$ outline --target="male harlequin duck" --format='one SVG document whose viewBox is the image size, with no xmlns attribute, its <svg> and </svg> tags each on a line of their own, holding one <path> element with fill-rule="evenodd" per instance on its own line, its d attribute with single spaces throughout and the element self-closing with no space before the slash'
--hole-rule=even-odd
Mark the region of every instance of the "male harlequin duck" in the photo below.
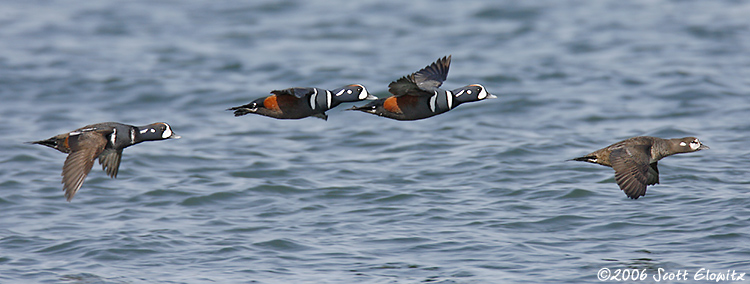
<svg viewBox="0 0 750 284">
<path fill-rule="evenodd" d="M 94 160 L 98 158 L 103 170 L 113 179 L 117 176 L 123 149 L 135 144 L 147 141 L 182 138 L 174 134 L 169 124 L 160 122 L 138 127 L 114 122 L 105 122 L 85 126 L 68 133 L 61 134 L 48 139 L 28 143 L 47 146 L 69 154 L 64 163 L 62 174 L 65 194 L 67 201 L 71 201 L 73 197 L 81 186 L 84 180 L 93 167 Z"/>
<path fill-rule="evenodd" d="M 694 137 L 667 139 L 645 136 L 638 136 L 621 141 L 586 155 L 571 160 L 594 163 L 610 167 L 615 170 L 615 178 L 618 185 L 629 198 L 636 199 L 645 195 L 647 186 L 659 183 L 659 172 L 657 166 L 658 161 L 665 157 L 675 154 L 693 152 L 710 148 Z"/>
<path fill-rule="evenodd" d="M 241 116 L 249 113 L 253 113 L 280 119 L 299 119 L 312 116 L 327 120 L 326 111 L 344 102 L 354 102 L 364 100 L 374 100 L 378 98 L 369 94 L 364 86 L 359 84 L 352 84 L 333 90 L 327 90 L 319 88 L 304 87 L 297 87 L 271 91 L 272 95 L 257 99 L 248 104 L 236 107 L 229 108 L 228 110 L 234 110 L 234 116 Z"/>
<path fill-rule="evenodd" d="M 417 120 L 426 118 L 446 112 L 463 103 L 477 101 L 496 97 L 486 91 L 482 85 L 476 84 L 469 85 L 450 91 L 444 90 L 439 88 L 447 77 L 451 59 L 449 55 L 414 73 L 403 77 L 389 84 L 389 92 L 394 95 L 387 98 L 379 99 L 361 107 L 353 107 L 347 110 L 356 110 L 398 120 Z"/>
</svg>

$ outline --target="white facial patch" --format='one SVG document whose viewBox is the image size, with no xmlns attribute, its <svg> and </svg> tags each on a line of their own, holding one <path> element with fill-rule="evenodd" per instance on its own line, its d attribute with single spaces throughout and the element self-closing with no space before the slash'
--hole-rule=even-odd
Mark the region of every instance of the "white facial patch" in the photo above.
<svg viewBox="0 0 750 284">
<path fill-rule="evenodd" d="M 146 134 L 144 133 L 148 132 L 149 129 L 143 129 L 138 132 L 141 134 Z"/>
<path fill-rule="evenodd" d="M 346 94 L 351 94 L 354 92 L 350 89 L 349 88 L 346 92 L 348 93 Z"/>
<path fill-rule="evenodd" d="M 470 95 L 471 95 L 472 91 L 471 90 L 467 90 L 466 93 Z"/>
<path fill-rule="evenodd" d="M 690 148 L 693 150 L 697 150 L 701 146 L 700 142 L 691 142 L 690 144 Z"/>
<path fill-rule="evenodd" d="M 150 131 L 151 133 L 155 133 L 155 129 L 151 128 Z"/>
<path fill-rule="evenodd" d="M 337 96 L 337 97 L 342 95 L 343 94 L 345 90 L 343 89 L 341 90 L 334 95 Z"/>
<path fill-rule="evenodd" d="M 486 92 L 484 87 L 480 85 L 476 85 L 480 88 L 480 92 L 477 96 L 478 99 L 480 100 L 485 99 L 488 95 L 488 93 Z"/>
<path fill-rule="evenodd" d="M 365 100 L 369 95 L 369 94 L 365 88 L 365 87 L 360 85 L 360 86 L 362 89 L 361 93 L 359 95 L 359 100 Z"/>
<path fill-rule="evenodd" d="M 466 90 L 461 90 L 459 93 L 455 94 L 455 97 L 458 97 L 462 95 L 465 91 Z"/>
<path fill-rule="evenodd" d="M 314 89 L 314 91 L 310 98 L 310 102 L 309 102 L 312 109 L 314 110 L 316 107 L 317 89 Z"/>
<path fill-rule="evenodd" d="M 684 147 L 684 146 L 688 145 L 684 142 L 680 142 L 679 145 Z"/>
<path fill-rule="evenodd" d="M 165 124 L 165 128 L 166 127 L 162 135 L 162 138 L 166 139 L 172 136 L 172 132 L 170 126 Z"/>
</svg>

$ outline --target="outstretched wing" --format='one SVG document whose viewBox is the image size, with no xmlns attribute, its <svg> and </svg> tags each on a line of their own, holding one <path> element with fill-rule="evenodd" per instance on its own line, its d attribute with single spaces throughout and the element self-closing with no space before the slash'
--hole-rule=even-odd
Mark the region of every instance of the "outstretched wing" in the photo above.
<svg viewBox="0 0 750 284">
<path fill-rule="evenodd" d="M 612 166 L 615 171 L 615 179 L 618 185 L 628 197 L 635 199 L 645 195 L 647 185 L 654 183 L 654 179 L 649 172 L 654 171 L 649 162 L 650 160 L 647 153 L 650 153 L 649 146 L 643 145 L 629 147 L 624 147 L 613 150 L 610 155 L 610 159 Z M 656 177 L 658 180 L 658 171 Z"/>
<path fill-rule="evenodd" d="M 93 167 L 94 161 L 103 151 L 107 143 L 107 139 L 102 135 L 94 131 L 88 131 L 73 135 L 69 140 L 71 151 L 64 163 L 62 174 L 63 178 L 62 183 L 64 184 L 63 188 L 66 197 L 69 202 L 73 197 L 80 188 L 84 180 Z"/>
<path fill-rule="evenodd" d="M 389 84 L 389 92 L 398 97 L 403 95 L 420 96 L 430 96 L 434 94 L 434 90 L 440 87 L 447 77 L 451 60 L 451 56 L 447 56 L 440 59 L 428 66 L 412 74 L 403 77 Z"/>
<path fill-rule="evenodd" d="M 647 185 L 652 185 L 657 184 L 659 183 L 659 179 L 658 162 L 655 162 L 650 164 L 650 169 L 649 167 L 648 174 Z"/>
<path fill-rule="evenodd" d="M 122 150 L 108 149 L 104 149 L 102 153 L 99 156 L 99 162 L 102 166 L 102 170 L 103 170 L 112 178 L 116 178 L 117 176 L 122 155 Z"/>
</svg>

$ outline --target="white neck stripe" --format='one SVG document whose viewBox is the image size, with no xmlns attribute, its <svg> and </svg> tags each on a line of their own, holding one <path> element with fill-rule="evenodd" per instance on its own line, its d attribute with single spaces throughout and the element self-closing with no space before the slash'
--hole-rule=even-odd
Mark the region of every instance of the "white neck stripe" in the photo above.
<svg viewBox="0 0 750 284">
<path fill-rule="evenodd" d="M 329 109 L 331 108 L 332 100 L 332 95 L 330 91 L 326 90 L 327 109 Z"/>
<path fill-rule="evenodd" d="M 436 107 L 436 103 L 437 97 L 438 95 L 436 90 L 435 94 L 430 99 L 429 105 L 432 112 L 435 112 Z"/>
<path fill-rule="evenodd" d="M 115 128 L 113 128 L 113 131 L 111 135 L 110 136 L 110 141 L 113 146 L 114 146 L 116 141 L 117 129 Z"/>
<path fill-rule="evenodd" d="M 447 101 L 448 109 L 452 109 L 453 97 L 452 93 L 450 91 L 446 91 L 446 95 Z"/>
<path fill-rule="evenodd" d="M 317 88 L 316 90 L 314 87 L 313 91 L 314 90 L 313 94 L 310 97 L 310 105 L 313 110 L 316 108 Z"/>
</svg>

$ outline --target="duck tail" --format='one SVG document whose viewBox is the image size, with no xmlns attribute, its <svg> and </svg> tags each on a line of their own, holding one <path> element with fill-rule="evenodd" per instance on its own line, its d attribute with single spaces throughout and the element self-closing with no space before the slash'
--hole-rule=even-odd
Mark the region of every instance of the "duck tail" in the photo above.
<svg viewBox="0 0 750 284">
<path fill-rule="evenodd" d="M 585 162 L 596 163 L 597 159 L 596 156 L 590 155 L 588 156 L 584 156 L 576 158 L 570 159 L 570 161 L 580 161 Z"/>
<path fill-rule="evenodd" d="M 57 149 L 59 144 L 58 145 L 58 140 L 54 138 L 48 138 L 50 139 L 36 141 L 26 142 L 28 144 L 37 144 L 46 146 L 52 148 Z"/>
<path fill-rule="evenodd" d="M 251 106 L 250 104 L 246 104 L 248 105 L 244 105 L 235 107 L 233 107 L 226 110 L 234 111 L 234 115 L 235 117 L 240 116 L 246 115 L 246 114 L 254 112 L 254 109 L 250 108 Z"/>
</svg>

